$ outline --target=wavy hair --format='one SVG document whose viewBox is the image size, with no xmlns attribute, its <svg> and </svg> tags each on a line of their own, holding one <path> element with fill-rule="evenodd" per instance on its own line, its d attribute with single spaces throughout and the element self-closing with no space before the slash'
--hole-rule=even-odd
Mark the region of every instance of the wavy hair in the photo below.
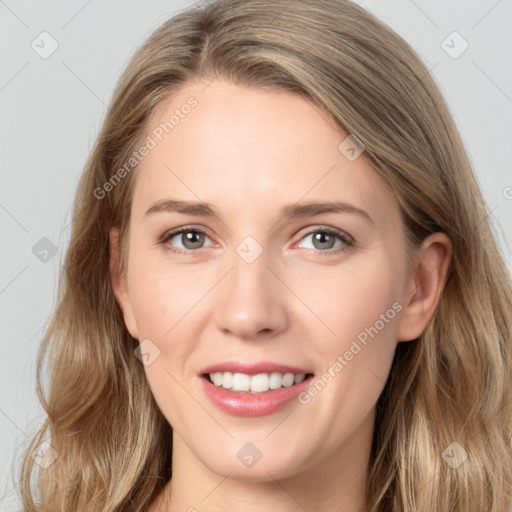
<svg viewBox="0 0 512 512">
<path fill-rule="evenodd" d="M 99 200 L 94 191 L 108 181 L 138 147 L 153 113 L 164 101 L 194 80 L 212 81 L 219 75 L 237 85 L 276 87 L 302 95 L 321 107 L 344 133 L 355 134 L 364 144 L 366 158 L 394 189 L 411 247 L 418 246 L 427 235 L 440 230 L 451 238 L 453 254 L 443 292 L 431 322 L 417 341 L 398 344 L 388 380 L 378 402 L 366 496 L 368 512 L 502 512 L 512 510 L 512 451 L 510 435 L 512 416 L 512 287 L 509 273 L 498 249 L 489 214 L 458 131 L 438 87 L 419 57 L 401 37 L 364 9 L 346 0 L 217 0 L 183 10 L 160 26 L 135 53 L 118 83 L 100 133 L 80 179 L 75 198 L 70 240 L 59 281 L 57 306 L 43 338 L 37 360 L 37 392 L 47 417 L 27 449 L 20 472 L 24 512 L 125 512 L 144 511 L 171 477 L 171 428 L 153 398 L 141 363 L 133 354 L 139 342 L 129 335 L 112 289 L 108 232 L 113 225 L 120 228 L 122 269 L 126 260 L 126 243 L 136 168 Z M 31 453 L 46 439 L 59 457 L 45 469 L 37 468 Z M 469 456 L 456 468 L 444 461 L 455 447 Z M 43 391 L 42 372 L 48 372 L 48 390 Z"/>
</svg>

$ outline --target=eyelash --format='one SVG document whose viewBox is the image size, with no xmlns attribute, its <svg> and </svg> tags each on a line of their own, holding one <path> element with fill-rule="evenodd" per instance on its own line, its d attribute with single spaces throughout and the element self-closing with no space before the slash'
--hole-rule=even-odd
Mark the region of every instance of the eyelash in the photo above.
<svg viewBox="0 0 512 512">
<path fill-rule="evenodd" d="M 328 227 L 323 227 L 321 228 L 314 229 L 304 234 L 300 240 L 302 240 L 306 237 L 316 233 L 326 233 L 337 237 L 341 240 L 342 244 L 336 248 L 330 249 L 323 251 L 315 249 L 306 249 L 323 256 L 331 256 L 345 252 L 349 248 L 354 246 L 354 240 L 347 234 L 334 228 Z M 165 232 L 160 238 L 159 243 L 167 250 L 176 254 L 189 255 L 202 249 L 189 250 L 172 247 L 168 242 L 177 235 L 187 232 L 192 232 L 202 234 L 208 236 L 204 230 L 191 226 L 186 226 L 174 230 Z"/>
</svg>

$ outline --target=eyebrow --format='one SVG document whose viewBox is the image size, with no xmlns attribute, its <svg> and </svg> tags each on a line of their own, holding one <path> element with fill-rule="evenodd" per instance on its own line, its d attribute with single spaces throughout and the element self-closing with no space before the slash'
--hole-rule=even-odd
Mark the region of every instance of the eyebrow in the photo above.
<svg viewBox="0 0 512 512">
<path fill-rule="evenodd" d="M 370 215 L 364 210 L 348 203 L 336 201 L 334 202 L 313 202 L 298 204 L 285 205 L 280 211 L 280 217 L 288 219 L 300 218 L 327 213 L 347 213 L 360 215 L 368 221 L 373 224 L 374 222 Z M 156 202 L 146 211 L 145 216 L 146 217 L 163 212 L 175 212 L 188 215 L 208 217 L 218 217 L 212 205 L 205 202 L 197 202 L 168 199 L 163 199 Z"/>
</svg>

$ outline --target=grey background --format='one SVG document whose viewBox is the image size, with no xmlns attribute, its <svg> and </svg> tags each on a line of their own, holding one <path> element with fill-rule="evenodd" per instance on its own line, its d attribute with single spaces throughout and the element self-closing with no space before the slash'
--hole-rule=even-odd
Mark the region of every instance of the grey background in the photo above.
<svg viewBox="0 0 512 512">
<path fill-rule="evenodd" d="M 0 246 L 0 312 L 1 316 L 0 403 L 0 511 L 13 511 L 17 506 L 16 480 L 22 449 L 45 417 L 35 392 L 35 357 L 42 333 L 55 305 L 56 281 L 68 241 L 71 203 L 77 181 L 105 113 L 116 82 L 128 59 L 144 39 L 165 19 L 181 8 L 192 5 L 191 1 L 152 0 L 148 2 L 83 0 L 52 1 L 0 0 L 0 157 L 1 161 L 0 220 L 2 239 Z M 424 60 L 448 101 L 483 189 L 508 268 L 512 270 L 512 174 L 510 170 L 512 153 L 512 0 L 360 0 L 360 4 L 373 12 L 405 38 Z M 451 58 L 441 44 L 454 30 L 469 43 L 468 49 L 457 58 Z M 47 31 L 58 43 L 58 49 L 45 60 L 31 47 L 33 41 L 41 46 L 39 33 Z M 46 263 L 35 256 L 32 249 L 45 236 L 56 246 L 56 254 L 48 253 Z M 462 48 L 461 41 L 452 37 L 443 44 L 452 46 L 452 53 Z M 47 39 L 44 46 L 48 50 L 51 41 Z"/>
</svg>

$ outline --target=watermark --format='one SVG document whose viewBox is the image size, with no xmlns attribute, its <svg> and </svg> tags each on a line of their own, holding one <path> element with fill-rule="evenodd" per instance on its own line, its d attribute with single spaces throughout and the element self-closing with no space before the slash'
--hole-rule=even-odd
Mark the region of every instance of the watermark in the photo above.
<svg viewBox="0 0 512 512">
<path fill-rule="evenodd" d="M 454 469 L 458 468 L 468 458 L 468 454 L 464 448 L 456 442 L 452 442 L 442 453 L 442 458 Z"/>
<path fill-rule="evenodd" d="M 367 344 L 369 337 L 373 339 L 402 309 L 402 305 L 396 301 L 386 312 L 380 315 L 378 320 L 371 326 L 366 328 L 357 335 L 356 339 L 353 340 L 349 349 L 342 355 L 338 355 L 336 361 L 318 378 L 311 383 L 307 390 L 298 395 L 298 400 L 301 404 L 306 405 L 326 387 L 328 383 L 332 381 L 334 377 L 341 372 L 356 355 L 360 353 Z M 362 348 L 359 343 L 364 346 Z"/>
<path fill-rule="evenodd" d="M 365 151 L 365 146 L 363 142 L 354 134 L 350 134 L 339 144 L 338 148 L 339 152 L 345 156 L 349 161 L 354 161 Z"/>
<path fill-rule="evenodd" d="M 248 441 L 237 453 L 237 457 L 246 467 L 251 468 L 262 458 L 262 452 L 252 443 Z"/>
<path fill-rule="evenodd" d="M 42 263 L 46 263 L 52 259 L 57 252 L 58 248 L 50 239 L 46 237 L 42 237 L 32 248 L 32 252 Z"/>
<path fill-rule="evenodd" d="M 469 48 L 469 44 L 465 38 L 457 31 L 452 31 L 441 43 L 441 48 L 453 59 L 457 59 Z"/>
<path fill-rule="evenodd" d="M 41 58 L 45 60 L 49 58 L 59 47 L 58 41 L 49 33 L 46 31 L 42 31 L 31 43 L 31 47 L 39 56 Z"/>
<path fill-rule="evenodd" d="M 148 338 L 144 339 L 134 351 L 135 356 L 142 362 L 144 366 L 148 366 L 152 364 L 160 355 L 160 350 L 156 344 Z"/>
<path fill-rule="evenodd" d="M 512 200 L 512 186 L 506 186 L 503 191 L 503 195 L 506 200 Z"/>
<path fill-rule="evenodd" d="M 31 455 L 33 460 L 42 468 L 45 469 L 52 465 L 56 461 L 58 457 L 57 451 L 53 448 L 49 442 L 44 441 L 33 451 Z"/>
<path fill-rule="evenodd" d="M 252 263 L 262 254 L 263 250 L 262 246 L 251 236 L 248 236 L 237 246 L 236 251 L 239 256 L 247 263 Z"/>
<path fill-rule="evenodd" d="M 155 128 L 140 147 L 132 153 L 123 166 L 118 169 L 102 186 L 94 189 L 93 194 L 96 198 L 101 200 L 121 182 L 163 139 L 165 135 L 169 134 L 199 103 L 194 97 L 189 97 L 186 103 L 175 109 L 173 113 L 168 120 L 161 123 Z"/>
<path fill-rule="evenodd" d="M 164 131 L 166 135 L 170 133 L 187 115 L 189 115 L 193 108 L 194 108 L 198 105 L 198 101 L 192 96 L 178 109 L 177 107 L 174 111 L 174 114 L 169 117 L 169 120 L 162 123 L 152 131 L 153 136 L 159 140 L 157 141 L 162 141 L 164 136 Z"/>
</svg>

